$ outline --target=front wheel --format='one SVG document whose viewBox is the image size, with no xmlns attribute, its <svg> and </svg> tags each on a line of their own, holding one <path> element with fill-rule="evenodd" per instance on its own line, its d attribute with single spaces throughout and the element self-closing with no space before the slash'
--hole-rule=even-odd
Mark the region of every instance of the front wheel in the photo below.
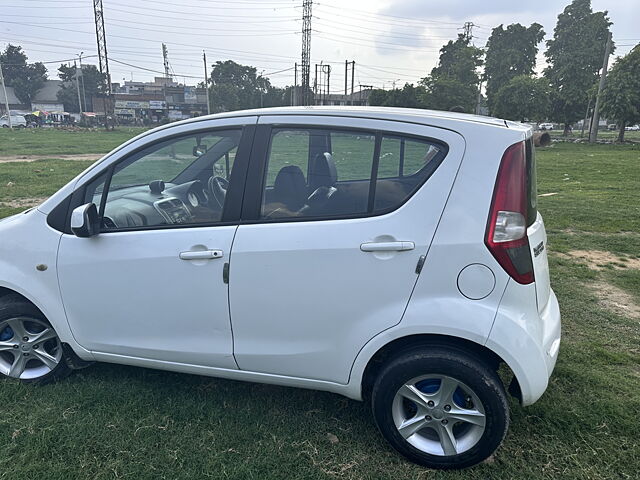
<svg viewBox="0 0 640 480">
<path fill-rule="evenodd" d="M 448 469 L 469 467 L 486 459 L 495 451 L 505 437 L 508 428 L 509 416 L 508 404 L 502 383 L 495 372 L 473 356 L 441 347 L 425 347 L 407 353 L 392 360 L 383 368 L 374 385 L 372 393 L 372 404 L 375 420 L 382 433 L 395 449 L 412 461 L 431 468 Z"/>
<path fill-rule="evenodd" d="M 46 384 L 66 376 L 71 372 L 65 360 L 61 342 L 55 331 L 36 307 L 19 296 L 11 294 L 0 298 L 0 375 L 18 379 L 26 383 L 33 383 Z"/>
</svg>

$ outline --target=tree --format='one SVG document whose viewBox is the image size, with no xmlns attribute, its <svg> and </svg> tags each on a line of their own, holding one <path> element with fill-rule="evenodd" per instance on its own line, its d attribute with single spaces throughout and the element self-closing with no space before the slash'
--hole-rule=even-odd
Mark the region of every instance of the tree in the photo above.
<svg viewBox="0 0 640 480">
<path fill-rule="evenodd" d="M 640 122 L 640 44 L 638 44 L 625 56 L 617 60 L 607 77 L 605 87 L 602 93 L 602 112 L 609 118 L 615 119 L 619 128 L 619 134 L 618 138 L 620 142 L 624 141 L 625 126 Z"/>
<path fill-rule="evenodd" d="M 441 110 L 449 110 L 453 107 L 460 106 L 467 112 L 473 112 L 476 103 L 480 78 L 477 72 L 477 68 L 482 65 L 482 50 L 471 45 L 469 38 L 461 33 L 455 41 L 450 41 L 440 49 L 439 65 L 432 69 L 431 74 L 427 77 L 422 79 L 421 83 L 426 89 L 423 101 L 426 107 Z"/>
<path fill-rule="evenodd" d="M 412 84 L 406 83 L 402 89 L 394 89 L 390 90 L 376 89 L 372 91 L 369 97 L 369 104 L 377 106 L 404 107 L 407 108 L 424 108 L 424 96 L 426 92 L 424 86 L 413 86 Z"/>
<path fill-rule="evenodd" d="M 61 64 L 58 70 L 58 76 L 64 82 L 60 90 L 57 94 L 58 100 L 63 103 L 65 110 L 71 112 L 80 112 L 79 108 L 76 82 L 80 80 L 80 92 L 84 111 L 94 111 L 92 101 L 94 97 L 104 93 L 104 89 L 106 82 L 106 75 L 101 73 L 95 65 L 83 65 L 82 69 L 82 73 L 79 79 L 76 75 L 79 71 L 76 65 Z"/>
<path fill-rule="evenodd" d="M 4 52 L 0 54 L 0 63 L 2 64 L 5 81 L 6 86 L 13 87 L 16 95 L 21 102 L 25 104 L 31 104 L 32 99 L 44 84 L 47 78 L 47 69 L 42 63 L 38 62 L 31 64 L 27 64 L 28 56 L 22 51 L 22 47 L 8 44 Z"/>
<path fill-rule="evenodd" d="M 552 119 L 565 125 L 565 136 L 568 132 L 571 124 L 581 118 L 585 111 L 588 101 L 588 92 L 597 81 L 603 58 L 610 25 L 606 12 L 593 12 L 590 0 L 573 0 L 558 17 L 558 21 L 554 31 L 554 37 L 547 42 L 547 50 L 545 54 L 549 66 L 545 71 L 545 75 L 549 81 L 552 91 Z"/>
<path fill-rule="evenodd" d="M 491 114 L 498 115 L 494 112 L 495 106 L 495 99 L 497 92 L 514 78 L 523 75 L 531 76 L 534 72 L 538 50 L 537 45 L 543 40 L 545 33 L 539 23 L 533 23 L 529 28 L 518 23 L 509 25 L 505 28 L 501 25 L 493 29 L 487 43 L 484 76 L 486 80 L 486 87 L 487 101 Z"/>
<path fill-rule="evenodd" d="M 210 91 L 211 104 L 213 112 L 231 111 L 235 110 L 260 107 L 287 105 L 288 101 L 285 90 L 272 86 L 268 78 L 258 75 L 255 67 L 242 65 L 227 59 L 225 62 L 218 61 L 213 65 L 210 77 L 211 84 Z"/>
<path fill-rule="evenodd" d="M 500 88 L 494 95 L 494 110 L 491 112 L 496 116 L 517 121 L 540 121 L 545 119 L 549 113 L 550 103 L 550 99 L 548 82 L 543 78 L 536 78 L 529 75 L 521 75 L 511 79 L 508 83 Z"/>
</svg>

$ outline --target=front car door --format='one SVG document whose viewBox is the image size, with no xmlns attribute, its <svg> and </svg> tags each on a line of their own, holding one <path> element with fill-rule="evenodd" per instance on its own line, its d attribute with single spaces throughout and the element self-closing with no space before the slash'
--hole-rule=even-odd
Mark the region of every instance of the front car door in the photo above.
<svg viewBox="0 0 640 480">
<path fill-rule="evenodd" d="M 237 226 L 241 198 L 256 117 L 194 124 L 192 131 L 151 141 L 139 140 L 143 145 L 95 173 L 90 172 L 75 191 L 72 204 L 79 205 L 93 201 L 98 206 L 102 220 L 102 231 L 93 238 L 79 238 L 68 232 L 61 237 L 58 258 L 59 284 L 70 327 L 77 342 L 94 353 L 97 359 L 116 361 L 125 357 L 225 368 L 237 368 L 233 356 L 227 285 L 223 279 Z"/>
<path fill-rule="evenodd" d="M 234 336 L 234 353 L 240 369 L 288 376 L 347 383 L 351 366 L 358 352 L 373 336 L 400 322 L 417 278 L 416 270 L 421 256 L 426 254 L 464 152 L 464 140 L 460 135 L 440 128 L 386 121 L 342 117 L 284 116 L 265 116 L 260 118 L 244 200 L 243 221 L 237 232 L 232 253 L 230 279 L 230 302 Z"/>
</svg>

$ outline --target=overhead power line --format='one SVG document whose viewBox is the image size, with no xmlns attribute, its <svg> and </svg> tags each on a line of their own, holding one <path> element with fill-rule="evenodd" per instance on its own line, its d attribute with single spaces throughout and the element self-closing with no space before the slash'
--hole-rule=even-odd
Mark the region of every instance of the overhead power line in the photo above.
<svg viewBox="0 0 640 480">
<path fill-rule="evenodd" d="M 126 62 L 121 61 L 111 57 L 111 61 L 120 64 L 133 68 L 158 74 L 164 75 L 165 73 L 164 71 L 151 69 L 143 67 L 133 64 Z M 191 78 L 195 78 L 199 79 L 202 77 L 193 75 L 179 74 L 173 74 L 178 77 Z"/>
</svg>

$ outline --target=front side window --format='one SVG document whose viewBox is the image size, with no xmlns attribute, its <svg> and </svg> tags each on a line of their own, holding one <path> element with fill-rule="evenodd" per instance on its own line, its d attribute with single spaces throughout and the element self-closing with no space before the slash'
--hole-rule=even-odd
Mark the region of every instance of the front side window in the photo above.
<svg viewBox="0 0 640 480">
<path fill-rule="evenodd" d="M 209 224 L 221 221 L 226 201 L 229 184 L 241 133 L 240 129 L 195 134 L 173 138 L 153 145 L 128 157 L 110 169 L 108 174 L 104 174 L 88 184 L 85 193 L 85 201 L 95 203 L 103 214 L 102 229 L 107 231 L 189 224 Z"/>
<path fill-rule="evenodd" d="M 262 198 L 261 219 L 266 220 L 305 218 L 336 218 L 348 216 L 382 213 L 398 207 L 408 199 L 431 174 L 447 153 L 447 146 L 436 141 L 369 131 L 336 130 L 315 128 L 274 129 L 272 133 Z"/>
</svg>

